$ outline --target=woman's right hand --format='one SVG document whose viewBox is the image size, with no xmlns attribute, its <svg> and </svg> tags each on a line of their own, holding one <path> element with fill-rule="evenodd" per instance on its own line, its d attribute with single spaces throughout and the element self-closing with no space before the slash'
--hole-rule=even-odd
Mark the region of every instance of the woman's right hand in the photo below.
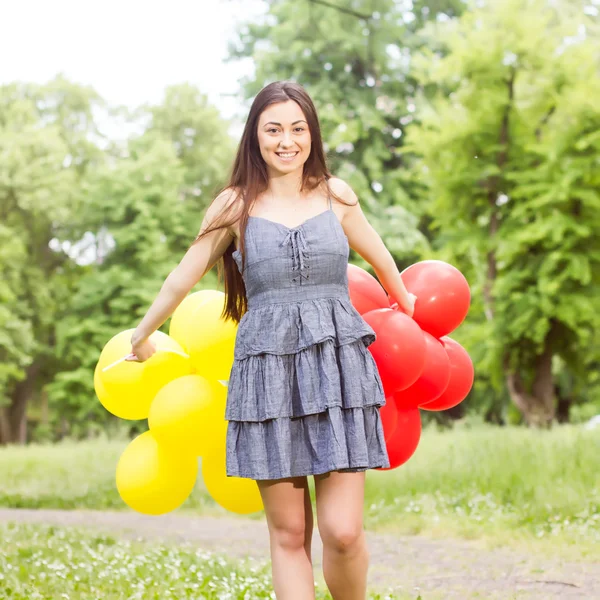
<svg viewBox="0 0 600 600">
<path fill-rule="evenodd" d="M 156 351 L 156 345 L 148 338 L 138 341 L 132 339 L 132 350 L 130 354 L 126 359 L 126 361 L 143 362 L 149 359 Z"/>
</svg>

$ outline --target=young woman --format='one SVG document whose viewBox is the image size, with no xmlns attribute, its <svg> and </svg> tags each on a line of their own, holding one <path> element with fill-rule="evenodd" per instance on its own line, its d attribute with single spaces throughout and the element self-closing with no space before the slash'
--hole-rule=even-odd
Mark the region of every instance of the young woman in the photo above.
<svg viewBox="0 0 600 600">
<path fill-rule="evenodd" d="M 226 298 L 225 315 L 239 323 L 227 400 L 227 475 L 256 479 L 264 504 L 270 537 L 273 583 L 277 599 L 283 600 L 307 600 L 315 597 L 311 552 L 313 520 L 307 476 L 314 476 L 318 527 L 323 543 L 323 571 L 334 600 L 362 600 L 366 597 L 368 556 L 363 527 L 365 470 L 390 466 L 378 409 L 385 404 L 381 381 L 368 347 L 375 339 L 375 334 L 349 301 L 347 273 L 349 246 L 372 265 L 382 285 L 408 315 L 412 315 L 415 297 L 407 293 L 392 256 L 365 217 L 350 185 L 331 175 L 326 164 L 316 109 L 303 87 L 293 82 L 275 82 L 263 88 L 252 104 L 228 184 L 208 208 L 197 238 L 171 274 L 132 337 L 132 360 L 146 361 L 156 350 L 149 336 L 167 320 L 191 289 L 218 260 L 223 259 Z"/>
</svg>

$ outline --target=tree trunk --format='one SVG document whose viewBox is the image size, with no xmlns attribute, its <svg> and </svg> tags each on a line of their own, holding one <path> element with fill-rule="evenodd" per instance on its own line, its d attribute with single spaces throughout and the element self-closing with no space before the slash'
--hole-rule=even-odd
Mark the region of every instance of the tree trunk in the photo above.
<svg viewBox="0 0 600 600">
<path fill-rule="evenodd" d="M 570 411 L 573 400 L 571 396 L 563 396 L 559 387 L 555 385 L 555 395 L 557 399 L 557 411 L 556 415 L 558 423 L 570 423 Z"/>
<path fill-rule="evenodd" d="M 10 439 L 10 428 L 8 416 L 8 408 L 3 406 L 0 410 L 0 445 L 4 445 L 8 443 Z"/>
<path fill-rule="evenodd" d="M 506 373 L 506 380 L 511 399 L 521 412 L 527 424 L 532 427 L 550 428 L 556 416 L 556 408 L 552 370 L 553 351 L 552 346 L 552 330 L 546 338 L 544 351 L 535 361 L 535 375 L 531 390 L 527 390 L 523 382 L 521 375 L 518 371 Z"/>
<path fill-rule="evenodd" d="M 11 399 L 11 404 L 1 409 L 0 420 L 0 444 L 25 444 L 27 440 L 27 421 L 26 414 L 28 402 L 35 392 L 35 386 L 38 374 L 42 363 L 34 362 L 27 368 L 25 378 L 16 384 L 10 397 Z"/>
</svg>

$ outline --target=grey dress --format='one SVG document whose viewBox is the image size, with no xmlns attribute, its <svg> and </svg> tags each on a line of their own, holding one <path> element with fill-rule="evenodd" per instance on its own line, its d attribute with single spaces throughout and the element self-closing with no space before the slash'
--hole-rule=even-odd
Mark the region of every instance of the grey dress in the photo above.
<svg viewBox="0 0 600 600">
<path fill-rule="evenodd" d="M 249 217 L 245 235 L 246 266 L 243 274 L 249 308 L 240 321 L 235 344 L 235 355 L 228 385 L 226 416 L 227 421 L 226 475 L 262 480 L 320 474 L 332 471 L 360 471 L 377 467 L 390 467 L 379 410 L 386 403 L 375 361 L 366 346 L 375 341 L 375 333 L 353 306 L 349 298 L 347 272 L 349 245 L 341 224 L 331 207 L 330 199 L 328 209 L 294 228 L 260 217 Z M 242 273 L 242 257 L 238 250 L 232 255 Z"/>
</svg>

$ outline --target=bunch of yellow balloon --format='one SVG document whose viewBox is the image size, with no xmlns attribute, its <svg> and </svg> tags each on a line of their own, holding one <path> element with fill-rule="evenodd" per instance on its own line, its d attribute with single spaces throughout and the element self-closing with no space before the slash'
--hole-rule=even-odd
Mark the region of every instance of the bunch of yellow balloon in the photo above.
<svg viewBox="0 0 600 600">
<path fill-rule="evenodd" d="M 202 473 L 207 490 L 216 502 L 228 510 L 242 514 L 248 514 L 264 509 L 255 480 L 227 476 L 225 454 L 227 423 L 224 419 L 227 389 L 223 382 L 228 379 L 232 364 L 237 326 L 231 321 L 225 321 L 220 317 L 226 295 L 216 290 L 203 290 L 190 295 L 180 304 L 171 319 L 169 335 L 157 331 L 150 336 L 158 351 L 144 363 L 123 360 L 129 353 L 132 330 L 123 331 L 113 337 L 102 350 L 94 375 L 94 386 L 99 400 L 109 412 L 123 419 L 148 419 L 149 430 L 134 439 L 121 455 L 116 468 L 116 486 L 124 502 L 140 513 L 158 515 L 174 510 L 186 500 L 195 486 L 198 469 L 198 456 L 202 461 Z"/>
</svg>

